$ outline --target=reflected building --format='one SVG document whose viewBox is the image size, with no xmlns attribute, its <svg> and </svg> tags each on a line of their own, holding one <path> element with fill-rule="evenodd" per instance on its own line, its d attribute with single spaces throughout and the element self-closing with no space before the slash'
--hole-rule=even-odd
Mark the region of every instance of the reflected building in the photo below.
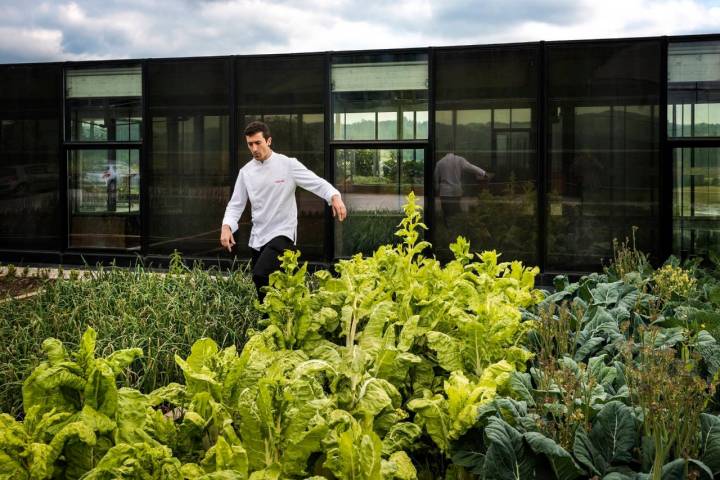
<svg viewBox="0 0 720 480">
<path fill-rule="evenodd" d="M 449 243 L 463 234 L 475 250 L 497 249 L 505 260 L 516 259 L 540 266 L 544 273 L 596 271 L 612 254 L 612 241 L 630 236 L 636 226 L 636 244 L 658 262 L 668 255 L 707 255 L 720 249 L 720 36 L 702 36 L 535 43 L 379 51 L 0 65 L 0 260 L 78 263 L 87 260 L 164 263 L 175 249 L 190 257 L 225 263 L 233 261 L 219 246 L 219 224 L 238 171 L 249 159 L 241 132 L 248 122 L 259 119 L 271 126 L 275 150 L 301 160 L 311 170 L 332 182 L 342 193 L 350 215 L 344 223 L 334 222 L 326 205 L 313 195 L 298 189 L 298 245 L 306 260 L 324 264 L 392 242 L 406 196 L 411 190 L 425 210 L 426 235 L 439 259 L 450 259 Z M 250 220 L 248 215 L 239 222 L 237 257 L 247 260 Z"/>
</svg>

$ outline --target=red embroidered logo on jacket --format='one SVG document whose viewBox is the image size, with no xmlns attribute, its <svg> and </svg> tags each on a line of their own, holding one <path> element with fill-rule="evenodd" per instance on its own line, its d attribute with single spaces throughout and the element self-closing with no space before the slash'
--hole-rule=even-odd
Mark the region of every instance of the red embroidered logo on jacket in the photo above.
<svg viewBox="0 0 720 480">
<path fill-rule="evenodd" d="M 285 183 L 285 180 L 283 179 L 277 179 L 279 180 L 275 180 L 274 183 L 278 184 L 283 183 Z"/>
</svg>

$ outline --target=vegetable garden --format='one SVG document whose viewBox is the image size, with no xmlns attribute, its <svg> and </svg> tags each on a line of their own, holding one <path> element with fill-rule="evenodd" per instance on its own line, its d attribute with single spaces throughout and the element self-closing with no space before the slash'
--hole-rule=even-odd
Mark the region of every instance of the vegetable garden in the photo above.
<svg viewBox="0 0 720 480">
<path fill-rule="evenodd" d="M 463 237 L 450 246 L 455 259 L 444 265 L 424 255 L 421 214 L 411 195 L 398 231 L 398 244 L 379 247 L 370 257 L 359 255 L 335 264 L 335 275 L 323 270 L 309 275 L 298 254 L 286 252 L 258 315 L 245 308 L 252 298 L 248 280 L 241 273 L 200 289 L 204 273 L 177 266 L 169 281 L 178 288 L 156 287 L 169 303 L 188 296 L 199 303 L 180 307 L 188 318 L 161 304 L 151 305 L 160 312 L 176 312 L 166 331 L 181 332 L 186 321 L 194 327 L 181 338 L 196 340 L 189 351 L 178 341 L 172 363 L 151 349 L 165 331 L 149 323 L 141 302 L 116 307 L 126 321 L 113 323 L 104 318 L 70 316 L 56 309 L 51 324 L 72 321 L 71 338 L 48 338 L 41 344 L 45 359 L 35 367 L 32 344 L 14 356 L 26 358 L 14 374 L 22 377 L 22 405 L 13 389 L 5 387 L 0 418 L 0 478 L 165 479 L 562 479 L 710 479 L 720 474 L 720 415 L 715 387 L 720 369 L 720 279 L 716 270 L 671 260 L 655 271 L 639 251 L 622 244 L 605 273 L 588 275 L 575 284 L 557 276 L 553 294 L 534 288 L 538 269 L 500 260 L 495 252 L 472 253 Z M 40 339 L 48 319 L 37 305 L 33 311 L 1 312 L 4 336 L 14 325 L 35 324 L 28 338 Z M 151 381 L 139 381 L 151 361 L 157 373 Z M 146 321 L 149 334 L 127 329 L 129 324 Z M 218 295 L 218 309 L 208 307 L 207 292 Z M 222 321 L 224 307 L 229 327 L 201 328 Z M 17 362 L 6 346 L 2 363 Z M 125 326 L 109 335 L 102 330 L 113 325 Z"/>
</svg>

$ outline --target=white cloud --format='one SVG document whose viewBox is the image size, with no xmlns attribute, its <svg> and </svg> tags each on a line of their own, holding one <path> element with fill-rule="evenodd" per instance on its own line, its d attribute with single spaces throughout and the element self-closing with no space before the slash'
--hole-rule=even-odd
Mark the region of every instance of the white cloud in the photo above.
<svg viewBox="0 0 720 480">
<path fill-rule="evenodd" d="M 0 58 L 10 59 L 8 61 L 26 61 L 30 60 L 45 61 L 56 59 L 64 54 L 61 44 L 62 40 L 62 32 L 58 30 L 40 29 L 30 29 L 11 27 L 4 27 L 0 26 Z"/>
<path fill-rule="evenodd" d="M 647 36 L 720 32 L 720 5 L 696 0 L 545 0 L 399 0 L 393 4 L 380 0 L 278 0 L 271 2 L 256 0 L 127 0 L 121 3 L 92 0 L 29 3 L 25 0 L 4 0 L 0 6 L 0 62 L 63 60 L 90 58 L 164 57 L 394 48 L 548 40 Z"/>
</svg>

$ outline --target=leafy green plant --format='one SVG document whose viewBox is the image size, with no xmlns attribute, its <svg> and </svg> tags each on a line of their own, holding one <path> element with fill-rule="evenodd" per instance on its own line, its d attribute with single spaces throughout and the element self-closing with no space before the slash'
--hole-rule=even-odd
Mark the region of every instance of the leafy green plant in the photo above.
<svg viewBox="0 0 720 480">
<path fill-rule="evenodd" d="M 71 390 L 44 396 L 48 409 L 57 402 L 62 412 L 85 411 L 88 404 L 110 420 L 96 423 L 96 416 L 77 417 L 102 441 L 102 447 L 83 448 L 83 460 L 74 471 L 90 478 L 104 478 L 122 471 L 129 475 L 166 478 L 337 479 L 410 479 L 442 476 L 462 437 L 478 426 L 483 408 L 508 389 L 512 373 L 524 370 L 532 355 L 521 343 L 533 322 L 524 322 L 519 309 L 541 300 L 533 285 L 537 269 L 527 269 L 518 262 L 499 263 L 496 252 L 472 254 L 463 238 L 451 246 L 457 258 L 446 265 L 425 256 L 428 244 L 422 240 L 421 212 L 410 195 L 398 233 L 399 244 L 379 247 L 370 258 L 357 255 L 336 265 L 337 277 L 321 270 L 308 282 L 305 265 L 300 265 L 296 252 L 284 252 L 281 271 L 273 274 L 261 311 L 266 317 L 239 353 L 234 345 L 223 349 L 206 337 L 195 342 L 188 357 L 175 356 L 185 382 L 170 383 L 147 394 L 127 388 L 100 399 L 79 393 L 91 382 L 83 377 L 88 348 L 78 349 L 75 363 L 61 360 L 57 367 L 65 369 Z M 29 396 L 45 377 L 45 367 L 36 370 L 24 384 Z M 9 469 L 33 469 L 33 459 L 7 463 Z M 110 379 L 121 373 L 107 368 L 101 384 L 111 393 Z M 63 467 L 64 454 L 53 459 L 52 469 Z M 62 359 L 54 347 L 47 352 L 51 359 Z M 26 422 L 14 422 L 7 428 L 27 428 Z M 24 453 L 14 450 L 7 456 L 24 459 Z M 95 359 L 96 370 L 111 360 Z"/>
<path fill-rule="evenodd" d="M 246 330 L 255 325 L 259 315 L 252 305 L 255 300 L 254 287 L 245 269 L 240 268 L 224 274 L 213 269 L 203 269 L 201 265 L 185 266 L 178 253 L 167 275 L 158 274 L 140 266 L 129 270 L 115 267 L 87 270 L 83 276 L 49 282 L 39 294 L 29 298 L 0 303 L 0 336 L 5 340 L 0 352 L 0 409 L 15 416 L 21 415 L 21 383 L 43 359 L 42 340 L 52 336 L 73 347 L 88 326 L 98 331 L 98 350 L 104 354 L 123 348 L 141 348 L 147 355 L 121 374 L 122 385 L 148 391 L 182 378 L 182 373 L 173 360 L 175 353 L 187 354 L 193 342 L 204 336 L 212 336 L 223 346 L 232 345 L 243 346 Z"/>
</svg>

